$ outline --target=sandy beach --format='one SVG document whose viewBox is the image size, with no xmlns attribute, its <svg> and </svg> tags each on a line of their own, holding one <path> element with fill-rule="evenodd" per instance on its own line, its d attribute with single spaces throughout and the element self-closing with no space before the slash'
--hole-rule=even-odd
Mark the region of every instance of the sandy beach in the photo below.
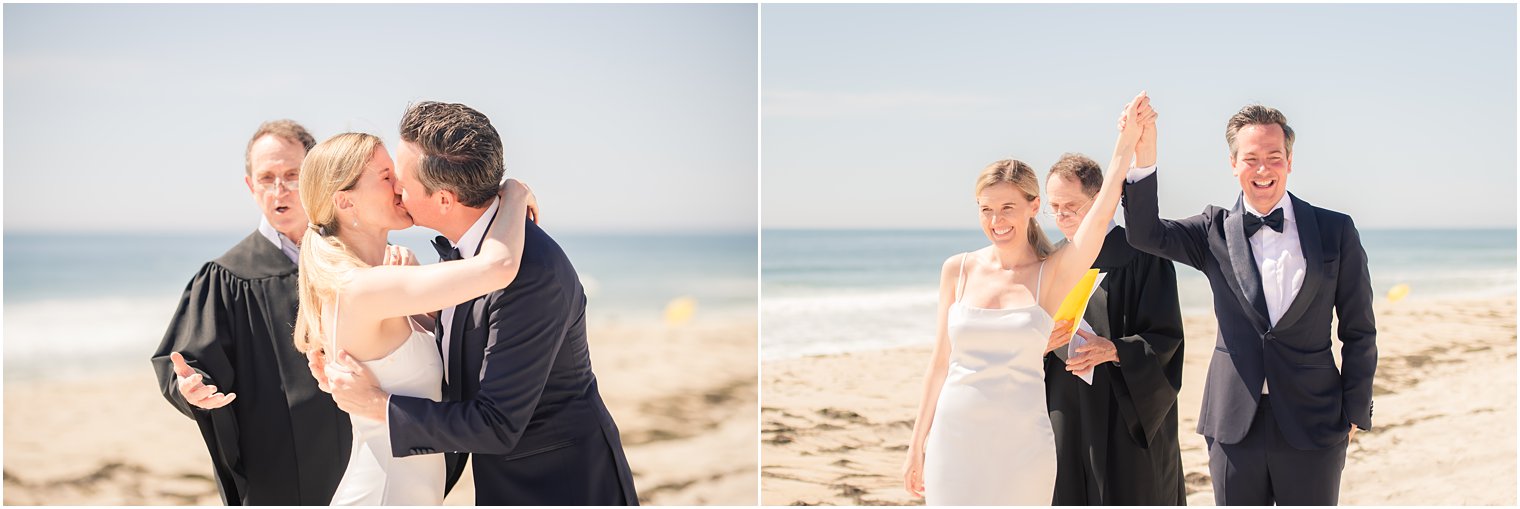
<svg viewBox="0 0 1520 509">
<path fill-rule="evenodd" d="M 1496 300 L 1423 300 L 1412 298 L 1395 303 L 1380 301 L 1376 307 L 1380 359 L 1376 376 L 1374 430 L 1359 434 L 1349 449 L 1339 503 L 1349 505 L 1516 505 L 1516 302 L 1512 296 Z M 911 431 L 930 348 L 925 346 L 765 362 L 762 367 L 762 503 L 766 505 L 921 505 L 902 489 L 901 468 Z M 1204 440 L 1194 431 L 1209 357 L 1217 329 L 1211 315 L 1185 317 L 1185 381 L 1179 400 L 1182 455 L 1190 505 L 1214 505 Z"/>
<path fill-rule="evenodd" d="M 751 322 L 715 324 L 698 322 L 678 327 L 609 324 L 593 328 L 590 339 L 601 392 L 617 422 L 642 503 L 654 505 L 750 505 L 756 503 L 756 327 Z M 146 355 L 153 345 L 146 345 L 138 368 L 55 382 L 6 382 L 4 389 L 4 503 L 10 505 L 220 505 L 207 454 L 194 423 L 173 410 L 160 396 Z M 473 505 L 473 487 L 467 476 L 445 501 L 452 505 Z"/>
</svg>

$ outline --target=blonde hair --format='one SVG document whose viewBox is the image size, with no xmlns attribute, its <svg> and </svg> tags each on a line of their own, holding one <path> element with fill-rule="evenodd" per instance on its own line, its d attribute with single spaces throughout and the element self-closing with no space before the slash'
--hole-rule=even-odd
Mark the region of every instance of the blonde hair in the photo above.
<svg viewBox="0 0 1520 509">
<path fill-rule="evenodd" d="M 338 289 L 347 282 L 354 269 L 368 267 L 336 236 L 342 227 L 333 198 L 336 193 L 352 189 L 357 183 L 375 150 L 383 146 L 378 136 L 362 133 L 342 133 L 315 146 L 303 161 L 300 176 L 300 197 L 311 222 L 303 237 L 299 258 L 298 290 L 299 304 L 293 339 L 297 350 L 303 352 L 322 347 L 325 343 L 321 319 L 324 302 L 332 301 Z"/>
<path fill-rule="evenodd" d="M 1025 163 L 1010 158 L 997 161 L 984 168 L 976 180 L 974 195 L 999 184 L 1010 184 L 1023 193 L 1025 198 L 1032 201 L 1039 198 L 1039 181 L 1033 170 Z M 1027 229 L 1028 241 L 1035 251 L 1038 259 L 1045 260 L 1055 250 L 1035 218 L 1031 216 Z"/>
</svg>

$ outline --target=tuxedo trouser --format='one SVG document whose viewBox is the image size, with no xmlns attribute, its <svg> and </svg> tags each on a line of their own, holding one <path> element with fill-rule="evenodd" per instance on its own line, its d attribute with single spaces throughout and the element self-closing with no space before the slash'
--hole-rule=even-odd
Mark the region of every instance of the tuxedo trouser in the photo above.
<svg viewBox="0 0 1520 509">
<path fill-rule="evenodd" d="M 1216 505 L 1337 505 L 1348 442 L 1343 440 L 1338 444 L 1324 449 L 1300 450 L 1293 447 L 1284 439 L 1271 409 L 1268 396 L 1263 394 L 1247 435 L 1237 444 L 1222 444 L 1206 436 Z"/>
</svg>

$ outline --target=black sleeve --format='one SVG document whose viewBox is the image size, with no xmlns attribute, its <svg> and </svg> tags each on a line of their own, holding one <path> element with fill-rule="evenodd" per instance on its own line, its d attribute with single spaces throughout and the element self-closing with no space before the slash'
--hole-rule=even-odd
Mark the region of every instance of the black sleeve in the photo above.
<svg viewBox="0 0 1520 509">
<path fill-rule="evenodd" d="M 392 395 L 389 403 L 388 418 L 394 456 L 400 457 L 416 454 L 418 450 L 457 451 L 486 454 L 506 454 L 513 451 L 533 416 L 572 319 L 568 312 L 570 292 L 553 267 L 532 266 L 525 252 L 524 265 L 511 285 L 492 301 L 488 309 L 488 344 L 479 392 L 471 399 L 452 402 L 435 402 L 427 399 Z"/>
<path fill-rule="evenodd" d="M 207 411 L 189 405 L 178 391 L 176 376 L 170 356 L 171 352 L 179 352 L 190 367 L 203 376 L 205 384 L 231 388 L 234 378 L 230 353 L 235 346 L 228 323 L 230 315 L 224 302 L 225 296 L 222 286 L 223 271 L 214 263 L 206 263 L 187 286 L 163 339 L 151 359 L 163 395 L 172 406 L 188 417 L 194 418 Z"/>
<path fill-rule="evenodd" d="M 1176 403 L 1180 387 L 1180 372 L 1173 373 L 1173 360 L 1182 350 L 1184 335 L 1174 266 L 1171 262 L 1154 257 L 1140 256 L 1141 261 L 1133 266 L 1135 282 L 1129 295 L 1125 295 L 1128 328 L 1133 334 L 1113 339 L 1120 362 L 1117 370 L 1128 397 L 1116 394 L 1119 404 L 1127 406 L 1126 413 L 1132 413 L 1144 429 L 1145 443 L 1151 443 L 1165 423 L 1165 418 Z"/>
<path fill-rule="evenodd" d="M 179 351 L 189 366 L 204 377 L 204 383 L 218 385 L 219 390 L 232 387 L 235 379 L 232 361 L 236 356 L 237 339 L 231 329 L 229 322 L 234 315 L 228 306 L 234 289 L 228 288 L 237 279 L 215 263 L 206 263 L 187 286 L 161 343 L 151 359 L 162 394 L 171 405 L 183 414 L 195 420 L 210 454 L 224 505 L 241 505 L 247 491 L 240 446 L 240 430 L 236 414 L 238 402 L 213 410 L 199 409 L 188 404 L 179 393 L 170 353 Z"/>
<path fill-rule="evenodd" d="M 1373 379 L 1377 362 L 1376 333 L 1372 291 L 1366 253 L 1360 241 L 1359 234 L 1350 218 L 1346 217 L 1341 238 L 1338 279 L 1336 284 L 1335 307 L 1339 323 L 1337 334 L 1342 343 L 1342 368 L 1343 410 L 1348 420 L 1363 430 L 1372 430 L 1372 411 Z"/>
<path fill-rule="evenodd" d="M 1179 220 L 1167 220 L 1159 217 L 1157 174 L 1153 174 L 1133 183 L 1126 183 L 1124 187 L 1124 214 L 1127 239 L 1131 246 L 1141 251 L 1201 269 L 1207 252 L 1207 240 L 1208 214 L 1202 214 Z"/>
</svg>

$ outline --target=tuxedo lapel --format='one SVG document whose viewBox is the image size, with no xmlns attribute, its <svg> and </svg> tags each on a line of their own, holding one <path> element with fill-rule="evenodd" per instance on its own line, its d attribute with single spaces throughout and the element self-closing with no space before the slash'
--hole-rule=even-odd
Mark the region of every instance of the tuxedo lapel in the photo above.
<svg viewBox="0 0 1520 509">
<path fill-rule="evenodd" d="M 459 401 L 463 399 L 463 391 L 465 374 L 462 370 L 462 346 L 466 340 L 464 334 L 466 321 L 471 319 L 471 309 L 473 308 L 474 298 L 455 307 L 450 335 L 447 371 L 449 379 L 447 401 Z"/>
<path fill-rule="evenodd" d="M 1245 214 L 1243 201 L 1239 201 L 1224 222 L 1226 247 L 1229 255 L 1223 259 L 1223 269 L 1232 276 L 1237 296 L 1253 318 L 1253 322 L 1263 331 L 1269 329 L 1269 317 L 1261 284 L 1261 280 L 1249 242 L 1244 232 L 1243 218 Z"/>
<path fill-rule="evenodd" d="M 445 368 L 450 382 L 445 387 L 447 401 L 459 401 L 463 399 L 464 381 L 469 374 L 464 372 L 463 346 L 466 341 L 464 333 L 467 321 L 475 320 L 477 316 L 474 311 L 482 298 L 478 297 L 457 305 L 454 309 L 449 345 L 448 362 Z M 491 215 L 486 228 L 470 256 L 477 256 L 484 243 L 485 236 L 489 235 L 490 226 L 500 212 L 500 207 Z"/>
<path fill-rule="evenodd" d="M 1305 262 L 1305 275 L 1302 284 L 1293 301 L 1275 326 L 1280 327 L 1289 325 L 1302 316 L 1309 304 L 1313 301 L 1324 278 L 1323 267 L 1325 258 L 1323 244 L 1318 226 L 1318 217 L 1313 207 L 1290 194 L 1290 201 L 1294 209 L 1300 244 Z"/>
<path fill-rule="evenodd" d="M 445 358 L 443 347 L 444 330 L 446 326 L 443 316 L 443 311 L 438 312 L 438 320 L 435 321 L 433 330 L 436 346 L 440 355 L 440 359 Z M 450 389 L 449 377 L 445 376 L 440 382 L 443 389 L 443 394 L 447 395 L 452 393 Z M 444 367 L 447 371 L 447 366 Z"/>
</svg>

